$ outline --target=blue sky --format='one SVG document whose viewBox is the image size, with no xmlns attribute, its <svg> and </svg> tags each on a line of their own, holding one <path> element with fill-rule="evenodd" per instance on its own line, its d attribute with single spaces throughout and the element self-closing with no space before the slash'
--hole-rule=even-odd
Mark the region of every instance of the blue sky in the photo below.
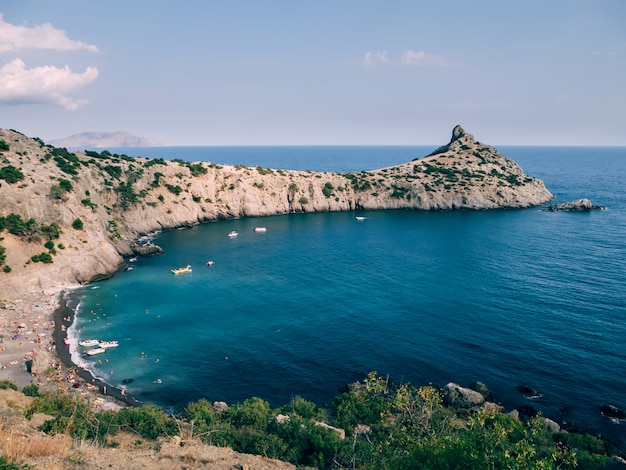
<svg viewBox="0 0 626 470">
<path fill-rule="evenodd" d="M 448 142 L 453 125 L 460 124 L 482 142 L 499 145 L 626 145 L 626 2 L 622 0 L 430 1 L 319 0 L 315 1 L 209 0 L 201 2 L 149 0 L 93 2 L 60 0 L 2 0 L 0 8 L 0 125 L 49 141 L 85 131 L 124 131 L 172 145 L 313 145 L 317 144 L 436 145 Z"/>
</svg>

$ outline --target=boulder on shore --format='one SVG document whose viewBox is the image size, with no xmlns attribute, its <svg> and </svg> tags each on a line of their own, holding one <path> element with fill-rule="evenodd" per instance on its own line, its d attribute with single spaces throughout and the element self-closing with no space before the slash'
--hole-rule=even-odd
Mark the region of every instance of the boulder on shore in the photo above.
<svg viewBox="0 0 626 470">
<path fill-rule="evenodd" d="M 481 407 L 485 402 L 485 397 L 480 393 L 469 388 L 463 387 L 457 384 L 450 382 L 444 387 L 444 397 L 446 401 L 451 407 L 456 408 L 475 409 Z"/>
<path fill-rule="evenodd" d="M 582 212 L 588 212 L 594 210 L 599 210 L 605 207 L 598 205 L 593 205 L 589 199 L 584 198 L 564 203 L 553 205 L 548 206 L 546 210 L 549 211 L 559 211 Z"/>
</svg>

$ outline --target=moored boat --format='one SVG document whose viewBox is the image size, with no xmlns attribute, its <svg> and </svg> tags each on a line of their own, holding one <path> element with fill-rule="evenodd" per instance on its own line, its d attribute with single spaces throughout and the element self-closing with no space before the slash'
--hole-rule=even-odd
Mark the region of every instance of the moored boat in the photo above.
<svg viewBox="0 0 626 470">
<path fill-rule="evenodd" d="M 88 340 L 84 340 L 79 342 L 78 344 L 81 346 L 86 347 L 90 347 L 97 346 L 100 342 L 100 340 L 94 339 L 90 339 Z"/>
<path fill-rule="evenodd" d="M 238 232 L 234 231 L 232 231 L 227 235 L 230 237 L 234 237 L 238 236 Z"/>
<path fill-rule="evenodd" d="M 105 352 L 106 350 L 106 349 L 102 347 L 98 347 L 98 348 L 91 349 L 86 351 L 86 354 L 90 356 L 100 354 Z"/>
<path fill-rule="evenodd" d="M 182 267 L 177 269 L 173 269 L 171 270 L 173 274 L 177 275 L 185 272 L 190 272 L 191 270 L 191 266 L 189 265 L 185 266 L 187 267 Z"/>
<path fill-rule="evenodd" d="M 265 232 L 267 231 L 266 227 L 262 227 L 259 226 L 255 227 L 254 231 L 257 232 Z"/>
<path fill-rule="evenodd" d="M 119 345 L 118 341 L 103 341 L 99 343 L 99 347 L 107 349 L 107 348 L 111 348 L 119 346 Z"/>
</svg>

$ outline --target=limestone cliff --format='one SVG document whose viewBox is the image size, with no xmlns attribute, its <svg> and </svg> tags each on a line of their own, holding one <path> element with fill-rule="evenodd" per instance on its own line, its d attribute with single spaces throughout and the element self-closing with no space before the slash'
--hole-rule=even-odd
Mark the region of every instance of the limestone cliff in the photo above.
<svg viewBox="0 0 626 470">
<path fill-rule="evenodd" d="M 4 272 L 0 272 L 0 298 L 14 298 L 26 289 L 83 283 L 112 274 L 123 264 L 123 256 L 139 252 L 134 242 L 141 234 L 219 219 L 310 212 L 386 209 L 431 210 L 471 210 L 533 207 L 549 201 L 553 197 L 541 180 L 527 176 L 515 162 L 501 155 L 493 148 L 476 141 L 458 125 L 449 143 L 428 156 L 399 165 L 372 171 L 349 173 L 274 170 L 270 168 L 223 165 L 217 163 L 170 161 L 113 155 L 106 151 L 72 153 L 11 130 L 0 130 L 0 215 L 16 214 L 35 223 L 16 236 L 0 229 L 0 246 L 5 248 Z M 50 237 L 44 228 L 55 223 L 61 233 L 53 241 L 53 263 L 31 262 L 31 256 L 50 251 L 43 246 Z"/>
</svg>

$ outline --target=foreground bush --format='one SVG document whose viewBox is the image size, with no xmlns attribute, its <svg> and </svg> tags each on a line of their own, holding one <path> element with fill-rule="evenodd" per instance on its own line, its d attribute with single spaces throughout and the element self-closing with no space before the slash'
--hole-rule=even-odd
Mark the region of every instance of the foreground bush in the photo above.
<svg viewBox="0 0 626 470">
<path fill-rule="evenodd" d="M 507 414 L 482 410 L 458 414 L 444 405 L 441 392 L 433 387 L 394 386 L 372 372 L 362 383 L 336 397 L 330 410 L 320 410 L 315 404 L 297 396 L 281 408 L 272 409 L 269 403 L 259 398 L 252 398 L 228 407 L 214 407 L 208 400 L 202 399 L 187 406 L 183 417 L 173 418 L 152 405 L 125 409 L 116 412 L 95 412 L 74 396 L 48 393 L 35 398 L 27 410 L 27 417 L 39 411 L 56 417 L 39 428 L 50 433 L 64 433 L 81 440 L 104 443 L 111 436 L 123 430 L 135 433 L 143 438 L 152 439 L 177 435 L 181 429 L 207 444 L 230 447 L 235 451 L 260 455 L 290 462 L 296 465 L 324 469 L 347 468 L 372 469 L 596 469 L 611 455 L 617 455 L 619 450 L 610 444 L 588 435 L 548 431 L 541 415 L 524 422 Z M 332 427 L 323 423 L 322 416 Z"/>
</svg>

